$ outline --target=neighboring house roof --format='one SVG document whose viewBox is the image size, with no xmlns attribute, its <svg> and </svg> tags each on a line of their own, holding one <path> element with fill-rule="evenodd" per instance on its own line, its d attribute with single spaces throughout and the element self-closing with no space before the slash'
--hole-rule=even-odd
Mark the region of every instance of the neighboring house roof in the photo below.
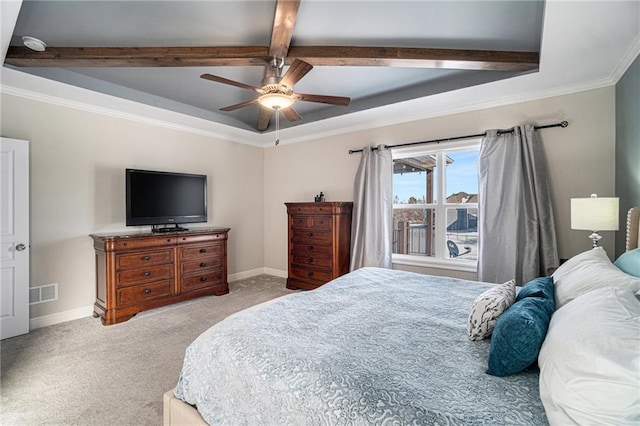
<svg viewBox="0 0 640 426">
<path fill-rule="evenodd" d="M 478 203 L 478 194 L 469 194 L 465 192 L 458 192 L 447 197 L 446 202 L 449 203 Z"/>
</svg>

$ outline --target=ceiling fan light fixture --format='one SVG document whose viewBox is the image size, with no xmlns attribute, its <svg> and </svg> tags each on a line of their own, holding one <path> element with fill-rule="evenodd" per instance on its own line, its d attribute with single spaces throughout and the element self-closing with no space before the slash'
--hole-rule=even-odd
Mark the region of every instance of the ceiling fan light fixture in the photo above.
<svg viewBox="0 0 640 426">
<path fill-rule="evenodd" d="M 270 109 L 275 110 L 281 110 L 290 107 L 294 103 L 294 99 L 290 96 L 285 94 L 279 93 L 268 93 L 263 95 L 258 98 L 258 102 L 263 106 Z"/>
</svg>

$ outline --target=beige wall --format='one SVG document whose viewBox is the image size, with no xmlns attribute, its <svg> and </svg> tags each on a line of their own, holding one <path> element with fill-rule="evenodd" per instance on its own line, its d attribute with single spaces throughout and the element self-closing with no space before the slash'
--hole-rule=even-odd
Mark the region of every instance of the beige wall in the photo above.
<svg viewBox="0 0 640 426">
<path fill-rule="evenodd" d="M 262 181 L 264 164 L 263 149 L 112 117 L 11 96 L 2 95 L 1 136 L 30 140 L 30 199 L 31 287 L 58 282 L 60 300 L 31 306 L 31 318 L 92 306 L 95 297 L 94 258 L 90 233 L 133 229 L 125 227 L 124 182 L 124 168 L 136 168 L 208 174 L 209 225 L 231 227 L 229 238 L 229 274 L 237 273 L 263 267 L 264 206 Z"/>
<path fill-rule="evenodd" d="M 59 301 L 31 306 L 31 318 L 92 306 L 95 297 L 93 249 L 88 233 L 124 230 L 124 169 L 130 167 L 203 173 L 209 176 L 209 224 L 232 227 L 229 243 L 229 274 L 240 273 L 266 267 L 268 271 L 287 273 L 285 201 L 310 201 L 322 190 L 329 201 L 352 200 L 352 184 L 361 155 L 346 152 L 370 144 L 393 144 L 481 132 L 489 128 L 505 128 L 528 121 L 547 123 L 567 119 L 570 123 L 569 128 L 544 130 L 542 136 L 549 163 L 561 258 L 567 257 L 589 248 L 587 232 L 569 230 L 569 199 L 595 192 L 601 195 L 614 195 L 614 87 L 608 87 L 564 96 L 424 120 L 300 143 L 262 149 L 142 123 L 6 95 L 2 95 L 1 136 L 30 140 L 31 240 L 31 286 L 59 282 Z M 473 279 L 473 274 L 412 267 L 401 268 Z M 609 254 L 613 254 L 613 235 L 604 232 L 603 244 Z"/>
<path fill-rule="evenodd" d="M 555 211 L 560 257 L 567 258 L 591 247 L 587 232 L 570 230 L 570 198 L 587 196 L 591 193 L 607 196 L 614 196 L 615 118 L 615 88 L 609 87 L 569 95 L 423 120 L 305 142 L 268 148 L 265 155 L 265 267 L 283 270 L 287 269 L 286 222 L 286 210 L 283 203 L 289 201 L 312 201 L 315 194 L 323 189 L 329 201 L 352 201 L 352 186 L 360 155 L 349 155 L 347 151 L 371 144 L 393 144 L 479 133 L 492 128 L 508 128 L 514 125 L 529 122 L 545 124 L 566 120 L 570 122 L 569 128 L 542 130 L 542 137 L 550 171 L 553 205 Z M 613 233 L 604 232 L 602 243 L 609 255 L 613 255 Z M 446 270 L 424 269 L 413 267 L 402 267 L 402 269 L 441 274 L 449 274 Z M 473 279 L 476 275 L 456 272 L 449 275 Z"/>
</svg>

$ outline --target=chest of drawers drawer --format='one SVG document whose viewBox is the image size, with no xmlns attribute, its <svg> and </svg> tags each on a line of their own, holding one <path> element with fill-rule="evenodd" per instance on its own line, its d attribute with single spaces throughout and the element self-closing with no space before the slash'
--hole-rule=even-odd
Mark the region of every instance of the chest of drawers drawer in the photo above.
<svg viewBox="0 0 640 426">
<path fill-rule="evenodd" d="M 181 290 L 186 291 L 194 290 L 199 288 L 210 287 L 224 284 L 222 269 L 218 269 L 216 270 L 211 270 L 207 272 L 203 271 L 200 273 L 181 277 Z"/>
<path fill-rule="evenodd" d="M 125 269 L 144 267 L 155 266 L 153 265 L 169 264 L 173 263 L 173 249 L 162 249 L 164 250 L 150 251 L 146 251 L 138 253 L 120 254 L 116 255 L 116 269 L 120 270 Z"/>
<path fill-rule="evenodd" d="M 322 269 L 316 268 L 309 266 L 297 265 L 293 264 L 295 265 L 291 265 L 291 274 L 292 278 L 297 278 L 302 280 L 315 281 L 325 283 L 333 279 L 331 270 Z"/>
<path fill-rule="evenodd" d="M 299 216 L 297 215 L 292 217 L 291 227 L 295 229 L 324 230 L 330 231 L 332 228 L 332 219 L 330 215 L 310 216 Z"/>
<path fill-rule="evenodd" d="M 180 273 L 184 275 L 185 274 L 197 273 L 217 268 L 221 268 L 223 263 L 223 258 L 219 256 L 215 257 L 202 258 L 198 260 L 190 261 L 185 261 L 181 262 L 180 267 Z"/>
<path fill-rule="evenodd" d="M 326 268 L 332 268 L 332 258 L 329 256 L 305 255 L 303 254 L 299 255 L 293 252 L 292 259 L 292 263 L 298 265 L 309 265 Z"/>
<path fill-rule="evenodd" d="M 173 279 L 166 280 L 140 285 L 122 288 L 117 290 L 118 305 L 125 305 L 133 303 L 139 303 L 148 300 L 171 295 L 172 291 Z"/>
<path fill-rule="evenodd" d="M 169 265 L 149 266 L 151 267 L 140 268 L 118 271 L 116 275 L 117 287 L 129 286 L 142 283 L 151 282 L 164 279 L 170 279 L 174 277 L 174 264 L 167 264 Z"/>
<path fill-rule="evenodd" d="M 291 242 L 294 243 L 321 244 L 331 244 L 333 240 L 333 234 L 329 231 L 321 231 L 309 230 L 291 229 Z"/>
<path fill-rule="evenodd" d="M 196 259 L 200 259 L 223 254 L 224 248 L 223 244 L 217 243 L 216 244 L 200 245 L 193 247 L 180 247 L 180 260 L 182 261 Z"/>
</svg>

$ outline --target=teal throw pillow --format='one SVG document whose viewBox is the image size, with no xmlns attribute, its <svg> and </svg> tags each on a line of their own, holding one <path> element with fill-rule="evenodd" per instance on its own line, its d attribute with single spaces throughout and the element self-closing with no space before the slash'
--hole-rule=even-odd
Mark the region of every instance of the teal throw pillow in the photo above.
<svg viewBox="0 0 640 426">
<path fill-rule="evenodd" d="M 614 263 L 614 265 L 624 272 L 630 275 L 640 278 L 640 248 L 636 248 L 636 249 L 628 251 L 622 254 Z"/>
<path fill-rule="evenodd" d="M 524 285 L 516 297 L 516 301 L 522 300 L 527 297 L 541 297 L 547 299 L 554 299 L 554 292 L 553 279 L 550 275 L 549 277 L 543 277 L 537 278 L 531 281 Z"/>
<path fill-rule="evenodd" d="M 487 374 L 502 377 L 518 373 L 525 370 L 537 361 L 539 352 L 546 335 L 551 317 L 555 309 L 555 301 L 553 295 L 553 282 L 551 278 L 537 281 L 530 286 L 525 285 L 520 293 L 525 292 L 510 308 L 498 317 L 491 339 Z"/>
</svg>

